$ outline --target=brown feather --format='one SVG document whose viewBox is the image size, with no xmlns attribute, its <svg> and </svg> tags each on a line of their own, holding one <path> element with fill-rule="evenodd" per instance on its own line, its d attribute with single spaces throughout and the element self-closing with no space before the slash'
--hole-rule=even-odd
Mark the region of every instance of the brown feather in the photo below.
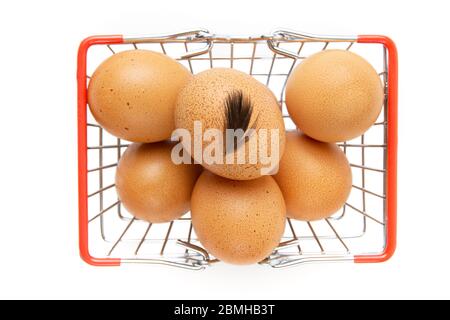
<svg viewBox="0 0 450 320">
<path fill-rule="evenodd" d="M 225 100 L 225 129 L 231 129 L 235 130 L 242 129 L 246 134 L 248 129 L 256 129 L 257 119 L 250 128 L 250 121 L 252 116 L 253 110 L 253 105 L 249 96 L 244 95 L 241 90 L 235 90 L 228 94 Z M 237 141 L 237 143 L 234 143 L 234 149 L 235 151 L 242 142 L 243 141 Z"/>
</svg>

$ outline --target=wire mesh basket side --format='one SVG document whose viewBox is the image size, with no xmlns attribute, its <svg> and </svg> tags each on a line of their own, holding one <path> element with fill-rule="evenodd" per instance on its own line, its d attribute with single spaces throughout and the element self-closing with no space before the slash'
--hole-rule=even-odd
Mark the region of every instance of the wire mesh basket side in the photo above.
<svg viewBox="0 0 450 320">
<path fill-rule="evenodd" d="M 377 69 L 384 85 L 386 98 L 380 118 L 365 134 L 356 139 L 339 144 L 349 159 L 354 177 L 351 196 L 343 208 L 331 217 L 317 222 L 302 222 L 288 219 L 285 234 L 279 246 L 270 257 L 260 263 L 278 268 L 309 262 L 336 261 L 353 261 L 355 255 L 378 254 L 385 250 L 387 230 L 386 226 L 387 208 L 386 204 L 388 129 L 388 58 L 385 46 L 357 44 L 354 39 L 327 39 L 296 39 L 277 35 L 248 38 L 214 37 L 203 33 L 199 36 L 191 34 L 176 37 L 158 38 L 131 38 L 98 46 L 90 50 L 83 86 L 89 81 L 89 76 L 100 62 L 119 51 L 137 49 L 147 49 L 161 52 L 175 58 L 187 67 L 194 74 L 210 68 L 219 67 L 233 68 L 246 72 L 269 87 L 278 98 L 287 129 L 294 130 L 295 126 L 287 113 L 284 98 L 287 78 L 296 65 L 313 53 L 324 50 L 335 49 L 353 50 L 367 58 Z M 188 214 L 178 220 L 165 224 L 153 224 L 137 220 L 123 208 L 115 192 L 114 179 L 115 167 L 129 143 L 113 137 L 99 126 L 91 115 L 87 113 L 86 160 L 86 177 L 81 178 L 88 186 L 86 194 L 86 221 L 80 220 L 80 225 L 86 223 L 86 231 L 89 236 L 89 253 L 114 265 L 120 263 L 155 263 L 191 269 L 201 269 L 218 261 L 202 248 L 196 237 Z M 86 110 L 86 101 L 82 101 Z"/>
</svg>

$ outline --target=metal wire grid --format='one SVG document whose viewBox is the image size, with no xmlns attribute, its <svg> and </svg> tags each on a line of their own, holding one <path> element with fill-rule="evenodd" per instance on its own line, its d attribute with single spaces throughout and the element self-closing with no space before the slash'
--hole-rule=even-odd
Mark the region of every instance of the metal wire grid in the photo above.
<svg viewBox="0 0 450 320">
<path fill-rule="evenodd" d="M 348 157 L 351 164 L 353 175 L 353 186 L 351 196 L 342 209 L 331 217 L 318 222 L 303 222 L 287 219 L 286 232 L 279 247 L 262 263 L 277 268 L 310 262 L 331 261 L 352 261 L 354 255 L 381 252 L 385 246 L 386 220 L 385 187 L 386 183 L 387 109 L 385 98 L 383 110 L 378 120 L 368 132 L 357 139 L 339 144 Z M 123 263 L 147 263 L 162 264 L 197 270 L 217 262 L 197 241 L 190 219 L 189 213 L 177 220 L 166 224 L 153 224 L 137 220 L 124 210 L 115 193 L 114 172 L 122 153 L 130 143 L 112 136 L 101 128 L 89 114 L 88 135 L 88 163 L 92 169 L 88 170 L 89 188 L 94 190 L 88 194 L 90 247 L 98 257 L 119 257 Z M 106 46 L 110 55 L 119 51 L 139 48 L 157 50 L 175 58 L 184 52 L 174 53 L 167 47 L 181 44 L 186 57 L 176 58 L 195 74 L 207 68 L 220 67 L 237 68 L 250 74 L 271 88 L 279 99 L 287 129 L 295 129 L 286 110 L 284 98 L 287 78 L 294 67 L 313 52 L 330 48 L 333 41 L 322 42 L 299 40 L 276 41 L 274 48 L 269 47 L 266 39 L 234 40 L 230 38 L 209 39 L 193 43 L 187 39 L 169 39 L 149 44 L 131 42 L 132 48 L 127 45 Z M 379 74 L 383 82 L 387 99 L 387 65 L 386 50 L 382 48 L 382 69 Z M 276 50 L 284 47 L 295 48 L 296 59 L 280 54 Z M 373 151 L 377 154 L 376 158 L 382 167 L 368 165 L 367 158 Z M 335 43 L 350 51 L 354 46 L 354 41 Z M 191 56 L 191 45 L 207 46 Z M 307 45 L 321 46 L 317 49 L 305 54 Z M 247 46 L 247 54 L 236 49 L 242 45 Z M 367 141 L 368 133 L 374 143 Z M 376 185 L 377 191 L 369 188 Z M 374 231 L 369 237 L 368 230 Z M 375 182 L 369 183 L 372 178 Z"/>
</svg>

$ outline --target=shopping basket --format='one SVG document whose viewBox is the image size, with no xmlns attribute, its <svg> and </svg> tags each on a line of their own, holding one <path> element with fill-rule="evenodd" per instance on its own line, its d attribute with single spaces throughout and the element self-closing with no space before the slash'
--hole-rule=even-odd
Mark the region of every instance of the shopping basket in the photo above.
<svg viewBox="0 0 450 320">
<path fill-rule="evenodd" d="M 347 156 L 352 167 L 353 187 L 349 198 L 343 207 L 330 218 L 311 222 L 304 222 L 287 219 L 286 231 L 281 243 L 271 255 L 259 264 L 279 268 L 307 263 L 351 261 L 356 263 L 385 261 L 393 255 L 396 245 L 397 105 L 397 52 L 394 42 L 385 36 L 321 36 L 283 30 L 277 31 L 270 35 L 252 36 L 226 36 L 213 34 L 205 30 L 196 30 L 166 35 L 128 37 L 119 35 L 89 37 L 82 41 L 78 54 L 78 163 L 79 185 L 79 243 L 81 256 L 87 263 L 97 266 L 117 266 L 128 263 L 159 264 L 195 270 L 199 270 L 219 262 L 205 250 L 197 240 L 191 222 L 189 213 L 177 220 L 166 224 L 153 224 L 135 219 L 121 204 L 115 191 L 114 178 L 118 161 L 129 143 L 109 134 L 96 123 L 87 106 L 87 86 L 94 69 L 107 57 L 121 51 L 133 49 L 147 49 L 164 53 L 178 60 L 195 74 L 206 69 L 216 67 L 228 67 L 244 71 L 268 86 L 278 98 L 287 129 L 296 129 L 286 110 L 284 99 L 287 78 L 295 66 L 308 56 L 321 50 L 336 49 L 352 50 L 367 59 L 377 70 L 384 86 L 385 98 L 382 111 L 376 123 L 362 136 L 339 144 Z"/>
</svg>

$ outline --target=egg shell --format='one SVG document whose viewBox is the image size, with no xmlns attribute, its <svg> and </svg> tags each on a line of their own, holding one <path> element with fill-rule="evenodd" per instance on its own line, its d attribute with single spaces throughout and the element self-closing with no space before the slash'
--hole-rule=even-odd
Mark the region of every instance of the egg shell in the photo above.
<svg viewBox="0 0 450 320">
<path fill-rule="evenodd" d="M 279 187 L 271 176 L 264 176 L 255 180 L 239 181 L 222 178 L 205 170 L 198 180 L 193 192 L 191 214 L 194 229 L 201 243 L 209 252 L 222 261 L 234 264 L 250 264 L 259 262 L 266 258 L 279 244 L 285 228 L 286 209 L 283 197 Z"/>
<path fill-rule="evenodd" d="M 195 120 L 202 121 L 203 133 L 208 129 L 214 128 L 225 131 L 225 100 L 230 93 L 240 91 L 252 101 L 253 111 L 249 125 L 256 124 L 256 130 L 259 134 L 260 129 L 278 129 L 279 136 L 278 147 L 278 161 L 274 162 L 275 168 L 284 151 L 285 135 L 285 127 L 280 108 L 275 96 L 266 86 L 247 74 L 237 70 L 224 68 L 213 68 L 197 74 L 183 89 L 178 98 L 175 110 L 175 124 L 177 128 L 188 129 L 193 137 Z M 258 135 L 253 135 L 248 143 L 242 146 L 246 153 L 245 163 L 237 164 L 237 152 L 233 153 L 235 161 L 232 165 L 225 162 L 221 164 L 207 164 L 195 154 L 191 154 L 197 162 L 215 174 L 231 179 L 240 180 L 248 180 L 257 178 L 262 175 L 261 168 L 268 167 L 267 163 L 263 165 L 258 150 L 257 163 L 250 163 L 249 152 L 249 145 L 254 139 L 258 139 Z M 265 141 L 269 156 L 274 155 L 272 148 L 269 132 Z M 210 143 L 203 141 L 203 150 Z M 193 150 L 193 140 L 192 145 L 187 147 L 187 151 Z"/>
<path fill-rule="evenodd" d="M 314 139 L 326 142 L 335 142 L 349 140 L 361 135 L 375 122 L 381 110 L 384 98 L 382 84 L 377 72 L 365 59 L 354 53 L 344 50 L 327 50 L 315 54 L 307 58 L 294 69 L 288 79 L 286 89 L 286 103 L 288 111 L 292 119 L 299 129 Z"/>
<path fill-rule="evenodd" d="M 300 220 L 309 221 L 327 218 L 343 206 L 350 193 L 352 185 L 352 175 L 350 165 L 343 151 L 335 144 L 316 141 L 303 134 L 296 132 L 288 132 L 286 136 L 286 148 L 278 172 L 274 177 L 283 193 L 286 203 L 288 217 Z"/>
<path fill-rule="evenodd" d="M 146 50 L 132 50 L 114 54 L 100 65 L 91 77 L 88 88 L 88 102 L 92 113 L 97 122 L 109 132 L 117 137 L 134 142 L 155 142 L 169 139 L 175 127 L 173 117 L 176 98 L 182 87 L 191 79 L 192 75 L 186 68 L 176 61 L 163 54 Z"/>
<path fill-rule="evenodd" d="M 190 209 L 190 199 L 193 188 L 201 170 L 200 166 L 185 164 L 175 165 L 171 159 L 171 152 L 175 143 L 166 141 L 150 144 L 134 143 L 127 148 L 119 162 L 116 174 L 116 187 L 119 198 L 127 210 L 136 218 L 154 223 L 168 222 L 180 217 Z"/>
</svg>

